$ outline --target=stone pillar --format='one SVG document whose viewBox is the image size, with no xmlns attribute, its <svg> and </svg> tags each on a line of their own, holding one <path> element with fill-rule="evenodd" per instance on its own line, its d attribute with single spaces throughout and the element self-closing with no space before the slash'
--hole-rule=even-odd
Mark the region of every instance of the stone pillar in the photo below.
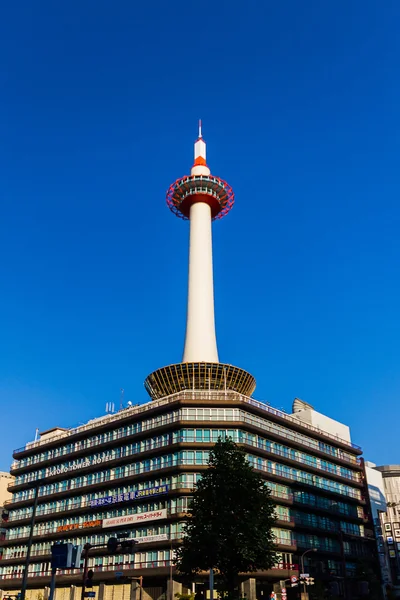
<svg viewBox="0 0 400 600">
<path fill-rule="evenodd" d="M 182 593 L 182 584 L 176 581 L 168 579 L 167 582 L 167 596 L 166 600 L 174 600 L 175 598 L 175 594 L 178 593 Z"/>
<path fill-rule="evenodd" d="M 79 600 L 78 597 L 77 591 L 77 587 L 75 585 L 71 585 L 70 590 L 70 600 Z"/>
<path fill-rule="evenodd" d="M 242 593 L 246 600 L 256 600 L 256 579 L 254 578 L 250 578 L 246 580 L 245 580 L 242 585 Z"/>
<path fill-rule="evenodd" d="M 151 596 L 147 593 L 143 586 L 143 588 L 142 588 L 137 580 L 133 580 L 131 583 L 130 600 L 152 600 Z"/>
<path fill-rule="evenodd" d="M 130 592 L 130 600 L 140 600 L 139 595 L 139 589 L 138 591 L 139 586 L 138 582 L 134 580 L 131 581 Z"/>
<path fill-rule="evenodd" d="M 99 585 L 98 594 L 97 596 L 98 600 L 104 600 L 106 593 L 106 587 L 104 583 L 100 583 Z M 73 600 L 72 598 L 71 600 Z"/>
</svg>

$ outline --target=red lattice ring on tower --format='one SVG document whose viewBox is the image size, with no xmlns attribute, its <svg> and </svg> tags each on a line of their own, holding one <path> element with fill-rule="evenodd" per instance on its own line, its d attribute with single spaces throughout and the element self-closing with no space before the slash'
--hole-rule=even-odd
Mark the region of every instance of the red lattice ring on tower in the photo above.
<svg viewBox="0 0 400 600">
<path fill-rule="evenodd" d="M 234 202 L 234 193 L 231 187 L 223 180 L 217 177 L 211 175 L 207 176 L 203 175 L 193 175 L 183 177 L 175 181 L 168 189 L 166 198 L 167 204 L 171 211 L 177 216 L 185 220 L 189 219 L 190 207 L 193 203 L 201 201 L 210 204 L 213 220 L 222 218 L 232 209 Z"/>
</svg>

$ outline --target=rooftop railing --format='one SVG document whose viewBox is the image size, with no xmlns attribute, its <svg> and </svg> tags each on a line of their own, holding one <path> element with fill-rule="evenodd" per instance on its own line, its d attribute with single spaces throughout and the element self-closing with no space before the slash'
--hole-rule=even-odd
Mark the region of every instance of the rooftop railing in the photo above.
<svg viewBox="0 0 400 600">
<path fill-rule="evenodd" d="M 159 418 L 155 423 L 142 422 L 139 430 L 128 435 L 126 433 L 115 430 L 96 440 L 87 439 L 82 441 L 78 448 L 72 448 L 67 450 L 67 446 L 59 448 L 48 456 L 35 455 L 13 462 L 11 468 L 14 469 L 32 467 L 50 460 L 54 460 L 70 456 L 78 452 L 89 449 L 98 447 L 113 441 L 126 439 L 137 433 L 142 433 L 148 431 L 179 421 L 191 421 L 193 420 L 177 413 L 171 413 L 163 418 Z M 280 437 L 289 442 L 296 443 L 312 450 L 316 450 L 325 454 L 330 457 L 346 461 L 351 465 L 359 465 L 360 461 L 356 456 L 346 454 L 332 451 L 330 446 L 324 447 L 319 447 L 318 441 L 313 439 L 289 430 L 285 430 L 282 426 L 276 425 L 256 416 L 245 413 L 239 416 L 244 422 Z M 234 417 L 228 419 L 226 415 L 217 418 L 227 422 L 236 421 Z M 213 421 L 217 419 L 203 417 L 205 419 L 198 419 L 204 421 Z M 328 466 L 322 468 L 328 470 L 333 468 Z M 149 448 L 141 448 L 140 452 Z M 354 479 L 360 476 L 355 474 Z M 187 441 L 197 441 L 195 439 Z"/>
</svg>

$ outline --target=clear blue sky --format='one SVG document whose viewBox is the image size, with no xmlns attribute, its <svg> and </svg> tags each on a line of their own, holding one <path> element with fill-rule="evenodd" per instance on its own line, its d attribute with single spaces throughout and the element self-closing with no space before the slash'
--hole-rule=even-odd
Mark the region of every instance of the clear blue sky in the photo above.
<svg viewBox="0 0 400 600">
<path fill-rule="evenodd" d="M 289 411 L 295 395 L 351 426 L 354 441 L 364 447 L 366 457 L 378 463 L 400 463 L 397 425 L 400 418 L 400 306 L 399 165 L 400 111 L 398 1 L 207 1 L 25 1 L 4 3 L 0 27 L 1 293 L 0 390 L 1 412 L 0 468 L 9 468 L 12 450 L 34 438 L 36 427 L 73 426 L 103 413 L 107 401 L 119 402 L 119 389 L 124 387 L 126 400 L 145 402 L 144 378 L 154 369 L 181 360 L 186 308 L 188 225 L 174 217 L 165 206 L 165 192 L 170 183 L 190 170 L 197 119 L 202 117 L 211 171 L 232 183 L 237 203 L 228 217 L 214 226 L 216 309 L 220 360 L 246 368 L 257 377 L 256 397 Z"/>
</svg>

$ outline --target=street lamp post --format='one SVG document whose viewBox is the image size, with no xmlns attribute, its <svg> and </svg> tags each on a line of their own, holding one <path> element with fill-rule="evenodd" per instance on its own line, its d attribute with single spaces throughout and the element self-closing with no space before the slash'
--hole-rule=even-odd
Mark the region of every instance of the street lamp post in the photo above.
<svg viewBox="0 0 400 600">
<path fill-rule="evenodd" d="M 303 575 L 304 573 L 304 559 L 305 555 L 311 552 L 315 552 L 318 550 L 315 548 L 311 548 L 313 549 L 309 549 L 304 552 L 301 557 L 301 571 Z M 308 600 L 308 594 L 306 591 L 306 583 L 304 579 L 303 581 L 303 592 L 302 596 L 303 596 L 302 600 Z"/>
</svg>

